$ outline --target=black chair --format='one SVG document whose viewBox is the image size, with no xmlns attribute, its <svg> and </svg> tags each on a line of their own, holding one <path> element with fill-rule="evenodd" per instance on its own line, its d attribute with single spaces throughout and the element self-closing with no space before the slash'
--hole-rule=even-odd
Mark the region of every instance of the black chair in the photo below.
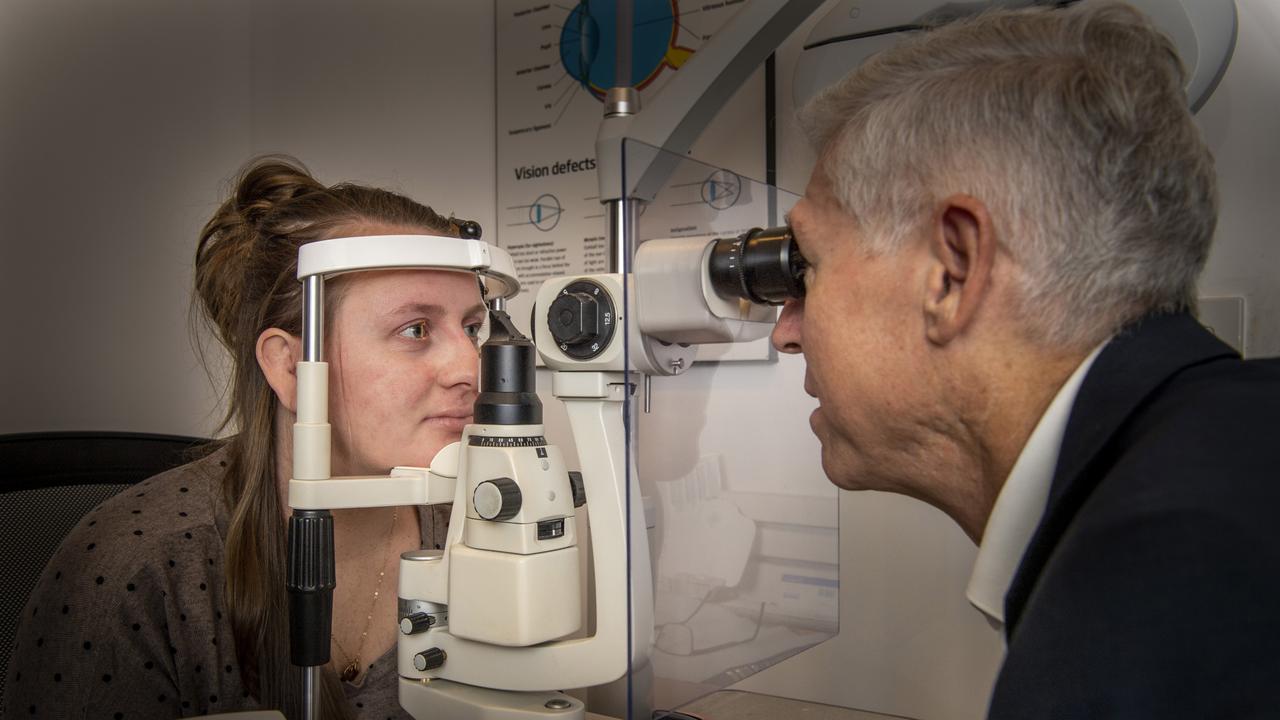
<svg viewBox="0 0 1280 720">
<path fill-rule="evenodd" d="M 0 702 L 3 709 L 4 685 L 20 613 L 43 568 L 66 535 L 89 510 L 130 485 L 188 461 L 194 449 L 208 440 L 193 437 L 119 432 L 48 432 L 0 435 L 0 589 Z"/>
</svg>

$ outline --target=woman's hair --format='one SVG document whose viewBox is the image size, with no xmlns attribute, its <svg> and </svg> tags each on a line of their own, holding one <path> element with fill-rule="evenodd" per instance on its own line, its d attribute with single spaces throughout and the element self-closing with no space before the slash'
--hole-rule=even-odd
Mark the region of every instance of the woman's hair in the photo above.
<svg viewBox="0 0 1280 720">
<path fill-rule="evenodd" d="M 845 210 L 857 219 L 871 253 L 895 252 L 941 198 L 959 191 L 976 195 L 987 204 L 1002 234 L 1000 241 L 1017 262 L 1021 320 L 1028 335 L 1050 345 L 1089 348 L 1143 314 L 1194 309 L 1196 280 L 1205 263 L 1216 222 L 1217 198 L 1212 158 L 1193 121 L 1183 87 L 1185 74 L 1173 43 L 1131 6 L 1091 1 L 1060 9 L 1041 8 L 992 12 L 932 29 L 870 58 L 857 71 L 819 95 L 802 112 L 801 121 Z"/>
<path fill-rule="evenodd" d="M 255 359 L 258 335 L 270 327 L 301 335 L 303 289 L 296 277 L 298 249 L 304 243 L 362 233 L 362 229 L 374 224 L 458 238 L 459 224 L 403 196 L 384 190 L 345 183 L 326 188 L 295 159 L 268 155 L 251 161 L 238 176 L 230 195 L 203 228 L 196 251 L 194 301 L 233 361 L 228 381 L 229 401 L 218 430 L 234 426 L 238 433 L 229 439 L 222 494 L 231 511 L 226 543 L 225 603 L 236 646 L 237 658 L 246 687 L 264 706 L 283 709 L 287 717 L 301 717 L 301 671 L 290 663 L 286 583 L 286 530 L 277 479 L 275 426 L 277 401 Z M 325 670 L 320 687 L 323 718 L 347 717 L 344 695 L 334 674 Z M 341 287 L 333 287 L 326 297 L 330 317 L 341 296 Z"/>
</svg>

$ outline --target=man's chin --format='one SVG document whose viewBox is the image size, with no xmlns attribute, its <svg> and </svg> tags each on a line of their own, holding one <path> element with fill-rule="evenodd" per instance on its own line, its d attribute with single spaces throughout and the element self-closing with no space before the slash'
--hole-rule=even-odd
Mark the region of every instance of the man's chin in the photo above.
<svg viewBox="0 0 1280 720">
<path fill-rule="evenodd" d="M 833 457 L 833 453 L 829 452 L 824 442 L 822 453 L 822 466 L 824 473 L 830 482 L 837 487 L 846 490 L 863 490 L 870 489 L 862 482 L 857 481 L 862 474 L 856 470 L 850 462 Z"/>
</svg>

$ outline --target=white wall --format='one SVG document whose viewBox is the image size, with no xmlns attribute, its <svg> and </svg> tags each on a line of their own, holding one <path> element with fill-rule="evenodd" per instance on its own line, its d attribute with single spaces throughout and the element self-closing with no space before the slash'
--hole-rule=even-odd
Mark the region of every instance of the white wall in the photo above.
<svg viewBox="0 0 1280 720">
<path fill-rule="evenodd" d="M 0 432 L 97 429 L 204 434 L 211 430 L 216 400 L 188 345 L 186 313 L 194 239 L 234 171 L 253 153 L 282 150 L 299 156 L 325 181 L 356 180 L 397 188 L 438 208 L 494 226 L 493 9 L 490 3 L 335 2 L 216 0 L 127 0 L 106 4 L 69 0 L 9 0 L 0 6 Z M 928 507 L 903 498 L 868 493 L 841 495 L 841 636 L 743 683 L 746 688 L 923 718 L 979 718 L 999 656 L 999 640 L 962 599 L 974 549 L 950 521 Z M 1239 0 L 1240 37 L 1233 65 L 1199 117 L 1219 163 L 1223 201 L 1218 240 L 1202 285 L 1204 295 L 1241 295 L 1247 299 L 1250 354 L 1280 354 L 1280 249 L 1272 220 L 1280 179 L 1280 140 L 1273 129 L 1280 114 L 1280 11 L 1272 0 Z M 817 446 L 803 420 L 812 405 L 800 390 L 803 367 L 795 357 L 774 364 L 701 366 L 679 380 L 659 381 L 656 393 L 681 391 L 681 382 L 759 398 L 769 413 L 749 422 L 739 416 L 699 417 L 702 447 L 732 454 L 767 436 L 791 472 L 819 477 Z M 801 190 L 813 157 L 784 132 L 780 185 Z M 680 437 L 678 418 L 667 429 Z"/>
<path fill-rule="evenodd" d="M 113 430 L 208 435 L 219 417 L 217 397 L 191 349 L 186 325 L 195 239 L 241 165 L 257 152 L 287 152 L 300 158 L 325 182 L 352 180 L 398 189 L 446 213 L 494 224 L 492 15 L 489 3 L 291 2 L 124 0 L 107 4 L 68 0 L 10 0 L 0 5 L 0 323 L 0 433 L 54 430 Z"/>
<path fill-rule="evenodd" d="M 0 384 L 0 432 L 84 429 L 193 433 L 206 426 L 212 398 L 187 344 L 186 303 L 196 234 L 214 205 L 219 179 L 229 173 L 250 150 L 250 19 L 244 2 L 175 3 L 153 0 L 94 3 L 66 0 L 10 0 L 0 6 L 0 260 Z"/>
<path fill-rule="evenodd" d="M 1242 296 L 1246 302 L 1246 356 L 1274 356 L 1280 354 L 1280 231 L 1275 220 L 1275 210 L 1280 198 L 1280 133 L 1277 122 L 1280 111 L 1280 5 L 1272 0 L 1237 0 L 1239 29 L 1235 54 L 1222 83 L 1196 116 L 1216 159 L 1221 199 L 1220 214 L 1214 247 L 1200 284 L 1202 296 Z"/>
</svg>

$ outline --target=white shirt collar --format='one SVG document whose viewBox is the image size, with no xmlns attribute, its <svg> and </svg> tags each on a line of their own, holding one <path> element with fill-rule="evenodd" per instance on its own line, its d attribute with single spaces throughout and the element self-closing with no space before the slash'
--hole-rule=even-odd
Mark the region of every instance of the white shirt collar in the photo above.
<svg viewBox="0 0 1280 720">
<path fill-rule="evenodd" d="M 998 496 L 986 526 L 966 593 L 969 602 L 986 616 L 997 630 L 1004 626 L 1004 599 L 1033 534 L 1044 513 L 1067 422 L 1082 381 L 1103 347 L 1105 342 L 1086 357 L 1059 390 L 1029 437 Z"/>
</svg>

